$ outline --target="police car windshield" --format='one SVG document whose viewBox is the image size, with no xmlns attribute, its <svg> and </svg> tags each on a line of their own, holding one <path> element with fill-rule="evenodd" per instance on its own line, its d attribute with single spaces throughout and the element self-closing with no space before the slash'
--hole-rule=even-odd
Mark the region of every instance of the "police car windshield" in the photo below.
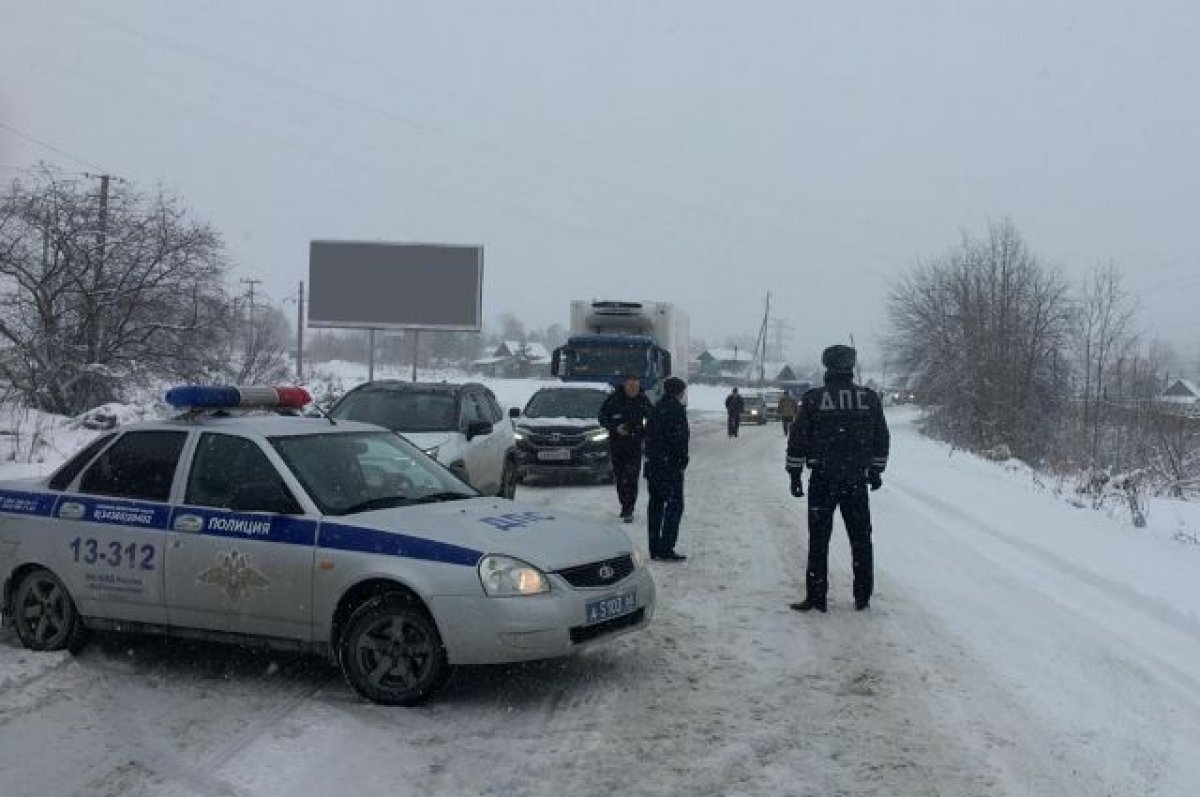
<svg viewBox="0 0 1200 797">
<path fill-rule="evenodd" d="M 477 493 L 395 434 L 383 432 L 352 432 L 273 437 L 270 442 L 313 500 L 324 514 L 337 515 L 415 504 L 477 497 Z"/>
<path fill-rule="evenodd" d="M 607 393 L 602 391 L 589 389 L 553 389 L 539 391 L 530 399 L 524 414 L 530 418 L 597 418 Z"/>
<path fill-rule="evenodd" d="M 330 411 L 332 418 L 372 423 L 395 431 L 406 432 L 454 431 L 458 426 L 455 397 L 450 393 L 397 390 L 362 390 L 349 394 Z"/>
</svg>

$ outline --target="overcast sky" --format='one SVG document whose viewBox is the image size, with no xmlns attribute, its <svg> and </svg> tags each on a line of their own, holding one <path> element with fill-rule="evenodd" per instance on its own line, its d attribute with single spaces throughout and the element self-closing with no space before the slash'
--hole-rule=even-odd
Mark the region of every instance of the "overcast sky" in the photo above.
<svg viewBox="0 0 1200 797">
<path fill-rule="evenodd" d="M 852 333 L 869 352 L 884 332 L 887 282 L 920 258 L 940 254 L 966 231 L 982 235 L 989 220 L 1011 217 L 1037 254 L 1073 275 L 1112 259 L 1140 295 L 1146 329 L 1187 348 L 1200 340 L 1200 3 L 1190 0 L 1118 3 L 1086 0 L 819 2 L 650 2 L 318 2 L 0 0 L 0 121 L 80 159 L 86 166 L 0 128 L 0 177 L 44 158 L 72 171 L 98 167 L 141 184 L 161 182 L 223 231 L 240 276 L 259 277 L 277 300 L 306 278 L 308 241 L 317 238 L 479 243 L 486 247 L 485 316 L 513 312 L 535 326 L 566 321 L 571 297 L 649 298 L 675 301 L 690 314 L 694 334 L 711 340 L 756 331 L 768 290 L 780 315 L 794 325 L 790 355 L 802 361 Z"/>
</svg>

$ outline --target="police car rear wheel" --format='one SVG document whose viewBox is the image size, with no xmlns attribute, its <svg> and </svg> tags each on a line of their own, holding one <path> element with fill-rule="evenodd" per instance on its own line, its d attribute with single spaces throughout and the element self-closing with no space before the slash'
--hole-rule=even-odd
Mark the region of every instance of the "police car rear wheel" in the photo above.
<svg viewBox="0 0 1200 797">
<path fill-rule="evenodd" d="M 14 624 L 18 635 L 24 645 L 32 650 L 47 651 L 64 650 L 76 651 L 84 644 L 86 631 L 73 601 L 63 583 L 49 570 L 37 569 L 26 574 L 16 588 L 13 601 Z"/>
<path fill-rule="evenodd" d="M 431 618 L 419 607 L 401 596 L 376 597 L 361 605 L 349 619 L 340 650 L 342 668 L 349 684 L 362 696 L 376 703 L 392 705 L 414 705 L 424 701 L 444 684 L 450 673 L 443 643 Z"/>
</svg>

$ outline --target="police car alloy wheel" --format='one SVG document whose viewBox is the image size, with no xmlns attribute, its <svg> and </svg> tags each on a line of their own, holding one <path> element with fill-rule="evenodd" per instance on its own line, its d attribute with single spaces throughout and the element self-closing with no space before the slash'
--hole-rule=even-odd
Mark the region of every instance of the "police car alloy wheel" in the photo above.
<svg viewBox="0 0 1200 797">
<path fill-rule="evenodd" d="M 86 632 L 73 601 L 62 582 L 48 570 L 38 569 L 25 574 L 14 593 L 13 607 L 14 623 L 18 636 L 27 648 L 40 651 L 50 651 L 66 649 L 75 652 L 80 648 L 85 640 Z"/>
<path fill-rule="evenodd" d="M 347 681 L 360 695 L 376 703 L 392 705 L 414 705 L 424 701 L 444 683 L 451 673 L 445 649 L 433 620 L 421 609 L 401 595 L 385 595 L 367 601 L 351 615 L 340 646 L 339 657 Z"/>
</svg>

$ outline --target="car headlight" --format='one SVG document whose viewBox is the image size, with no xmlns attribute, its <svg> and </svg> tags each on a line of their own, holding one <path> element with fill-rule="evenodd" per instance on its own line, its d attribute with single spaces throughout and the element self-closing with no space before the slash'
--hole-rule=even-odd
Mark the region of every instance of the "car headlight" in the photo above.
<svg viewBox="0 0 1200 797">
<path fill-rule="evenodd" d="M 527 430 L 523 428 L 516 428 L 514 431 L 514 440 L 519 441 L 524 441 L 527 437 Z"/>
<path fill-rule="evenodd" d="M 436 446 L 428 449 L 423 449 L 423 453 L 432 458 L 436 460 L 441 446 Z"/>
<path fill-rule="evenodd" d="M 490 555 L 483 558 L 478 567 L 479 576 L 486 594 L 491 597 L 506 597 L 541 594 L 550 591 L 550 584 L 544 573 L 535 567 L 515 558 L 499 555 Z"/>
<path fill-rule="evenodd" d="M 607 441 L 611 434 L 606 430 L 599 430 L 588 435 L 587 439 L 591 442 L 597 443 Z"/>
<path fill-rule="evenodd" d="M 635 545 L 632 549 L 631 556 L 635 569 L 642 569 L 646 564 L 648 559 L 647 555 L 640 547 Z"/>
</svg>

